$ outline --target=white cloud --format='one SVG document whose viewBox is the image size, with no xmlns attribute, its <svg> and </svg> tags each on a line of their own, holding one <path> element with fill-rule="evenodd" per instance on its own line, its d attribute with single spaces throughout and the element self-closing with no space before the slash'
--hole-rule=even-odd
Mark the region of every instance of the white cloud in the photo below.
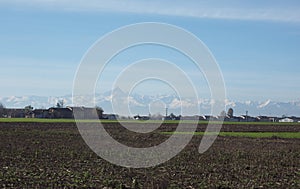
<svg viewBox="0 0 300 189">
<path fill-rule="evenodd" d="M 94 11 L 122 12 L 142 14 L 149 14 L 175 16 L 202 18 L 223 19 L 246 20 L 260 20 L 269 21 L 292 22 L 300 22 L 300 8 L 296 6 L 289 6 L 288 0 L 285 4 L 280 5 L 276 5 L 276 2 L 264 2 L 262 7 L 262 2 L 258 1 L 251 2 L 251 6 L 249 6 L 249 2 L 231 1 L 161 1 L 115 0 L 106 1 L 100 0 L 91 0 L 87 1 L 79 0 L 3 0 L 0 4 L 4 5 L 15 6 L 19 8 L 23 7 L 42 8 L 51 10 L 70 11 Z"/>
</svg>

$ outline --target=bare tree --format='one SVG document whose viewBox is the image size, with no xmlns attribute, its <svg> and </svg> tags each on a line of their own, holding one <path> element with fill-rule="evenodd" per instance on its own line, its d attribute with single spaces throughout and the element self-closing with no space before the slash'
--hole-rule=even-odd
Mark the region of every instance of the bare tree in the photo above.
<svg viewBox="0 0 300 189">
<path fill-rule="evenodd" d="M 227 114 L 229 117 L 233 117 L 233 112 L 234 112 L 232 108 L 229 108 Z"/>
<path fill-rule="evenodd" d="M 64 100 L 59 100 L 56 105 L 57 108 L 63 108 L 64 106 Z"/>
<path fill-rule="evenodd" d="M 103 117 L 103 113 L 104 111 L 101 107 L 97 106 L 96 105 L 96 110 L 99 118 L 102 118 Z"/>
<path fill-rule="evenodd" d="M 6 111 L 6 109 L 4 105 L 0 102 L 0 117 L 5 117 Z"/>
<path fill-rule="evenodd" d="M 33 111 L 34 108 L 30 105 L 24 107 L 25 112 L 25 116 L 28 117 L 32 117 Z"/>
<path fill-rule="evenodd" d="M 223 110 L 220 114 L 221 117 L 226 117 L 226 112 Z"/>
</svg>

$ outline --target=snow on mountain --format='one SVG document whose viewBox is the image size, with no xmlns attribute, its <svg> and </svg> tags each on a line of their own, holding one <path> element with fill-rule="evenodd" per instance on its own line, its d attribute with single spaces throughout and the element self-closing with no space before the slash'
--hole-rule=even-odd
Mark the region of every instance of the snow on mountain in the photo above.
<svg viewBox="0 0 300 189">
<path fill-rule="evenodd" d="M 268 100 L 267 101 L 262 103 L 257 106 L 259 108 L 263 108 L 267 106 L 269 103 L 270 105 L 271 100 L 270 99 Z"/>
<path fill-rule="evenodd" d="M 9 97 L 2 97 L 1 99 L 1 103 L 3 103 L 6 107 L 11 108 L 23 108 L 28 105 L 30 105 L 36 108 L 46 108 L 55 106 L 58 101 L 60 100 L 64 100 L 64 103 L 67 104 L 71 104 L 72 100 L 71 96 L 59 97 L 53 97 L 35 96 L 13 96 Z"/>
<path fill-rule="evenodd" d="M 169 113 L 182 114 L 182 109 L 184 109 L 186 114 L 194 114 L 195 109 L 200 108 L 200 114 L 210 114 L 212 104 L 217 102 L 210 99 L 199 99 L 198 102 L 194 99 L 184 98 L 180 98 L 174 94 L 165 94 L 150 96 L 152 95 L 130 94 L 130 96 L 118 88 L 114 90 L 100 94 L 96 94 L 95 98 L 91 96 L 90 101 L 95 101 L 96 105 L 101 106 L 106 113 L 114 113 L 117 106 L 127 109 L 125 112 L 129 109 L 132 114 L 148 115 L 150 113 L 159 113 L 163 115 L 165 114 L 165 108 L 168 107 Z M 263 102 L 251 101 L 238 101 L 226 100 L 225 102 L 227 110 L 230 107 L 234 109 L 234 115 L 243 115 L 247 111 L 249 115 L 256 116 L 261 115 L 280 116 L 284 115 L 291 116 L 300 116 L 300 101 L 286 102 L 277 102 L 269 100 Z M 72 106 L 72 95 L 67 95 L 65 96 L 56 97 L 32 96 L 21 96 L 1 97 L 0 102 L 9 108 L 23 108 L 29 104 L 35 108 L 45 108 L 54 107 L 59 100 L 64 100 L 65 106 Z M 83 105 L 87 104 L 84 100 L 88 99 L 82 97 L 82 103 L 79 105 Z M 150 106 L 152 105 L 156 112 L 150 112 Z M 155 107 L 154 104 L 158 102 L 159 106 Z M 87 103 L 91 105 L 95 103 Z M 81 96 L 75 98 L 80 98 Z"/>
<path fill-rule="evenodd" d="M 228 106 L 232 107 L 232 108 L 236 106 L 236 103 L 232 101 L 231 101 L 228 99 L 225 100 L 225 105 Z"/>
<path fill-rule="evenodd" d="M 252 103 L 252 101 L 248 100 L 244 102 L 246 105 L 251 105 Z"/>
</svg>

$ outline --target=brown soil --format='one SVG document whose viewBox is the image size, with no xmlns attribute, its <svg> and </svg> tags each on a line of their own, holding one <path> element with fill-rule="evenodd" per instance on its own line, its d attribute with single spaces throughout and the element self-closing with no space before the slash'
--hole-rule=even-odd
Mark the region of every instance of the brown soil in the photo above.
<svg viewBox="0 0 300 189">
<path fill-rule="evenodd" d="M 218 137 L 212 147 L 203 154 L 199 154 L 197 150 L 202 136 L 195 136 L 186 148 L 178 155 L 167 162 L 152 168 L 138 169 L 120 167 L 103 160 L 90 150 L 81 137 L 75 124 L 69 123 L 0 123 L 0 188 L 43 188 L 47 187 L 56 188 L 68 187 L 113 188 L 300 188 L 300 139 L 282 139 L 278 138 L 260 139 L 225 137 Z M 140 146 L 153 146 L 167 139 L 167 135 L 162 135 L 157 132 L 143 135 L 136 135 L 123 129 L 117 124 L 105 124 L 105 128 L 119 141 L 133 146 Z M 283 125 L 224 125 L 221 130 L 226 131 L 271 131 L 280 132 L 287 131 L 300 132 L 299 126 Z M 177 126 L 168 124 L 161 127 L 158 131 L 173 131 Z M 204 130 L 206 125 L 199 125 L 198 130 Z"/>
</svg>

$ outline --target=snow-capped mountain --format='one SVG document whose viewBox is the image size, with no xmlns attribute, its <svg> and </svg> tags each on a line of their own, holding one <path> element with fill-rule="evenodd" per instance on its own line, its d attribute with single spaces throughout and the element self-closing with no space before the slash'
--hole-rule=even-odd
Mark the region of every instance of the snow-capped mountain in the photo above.
<svg viewBox="0 0 300 189">
<path fill-rule="evenodd" d="M 106 113 L 117 113 L 125 115 L 134 115 L 138 114 L 142 115 L 155 114 L 160 114 L 164 115 L 167 107 L 169 112 L 167 113 L 182 114 L 181 107 L 186 110 L 188 110 L 182 115 L 193 114 L 195 109 L 200 108 L 200 114 L 211 114 L 211 104 L 216 102 L 209 99 L 198 99 L 198 103 L 196 99 L 180 98 L 175 94 L 162 95 L 149 96 L 151 95 L 133 94 L 129 95 L 118 88 L 117 89 L 100 94 L 95 95 L 95 104 L 102 107 Z M 227 109 L 232 107 L 235 115 L 245 115 L 247 110 L 249 115 L 256 116 L 260 115 L 279 116 L 285 115 L 288 116 L 300 116 L 300 101 L 288 102 L 276 102 L 271 100 L 267 100 L 262 102 L 254 101 L 234 101 L 226 100 L 226 105 Z M 22 108 L 28 105 L 30 105 L 36 108 L 43 108 L 54 107 L 59 100 L 63 100 L 65 106 L 72 106 L 72 95 L 68 95 L 64 96 L 56 97 L 32 96 L 22 96 L 0 97 L 0 102 L 8 108 Z M 75 105 L 85 106 L 84 102 Z M 122 110 L 126 108 L 126 112 Z"/>
</svg>

